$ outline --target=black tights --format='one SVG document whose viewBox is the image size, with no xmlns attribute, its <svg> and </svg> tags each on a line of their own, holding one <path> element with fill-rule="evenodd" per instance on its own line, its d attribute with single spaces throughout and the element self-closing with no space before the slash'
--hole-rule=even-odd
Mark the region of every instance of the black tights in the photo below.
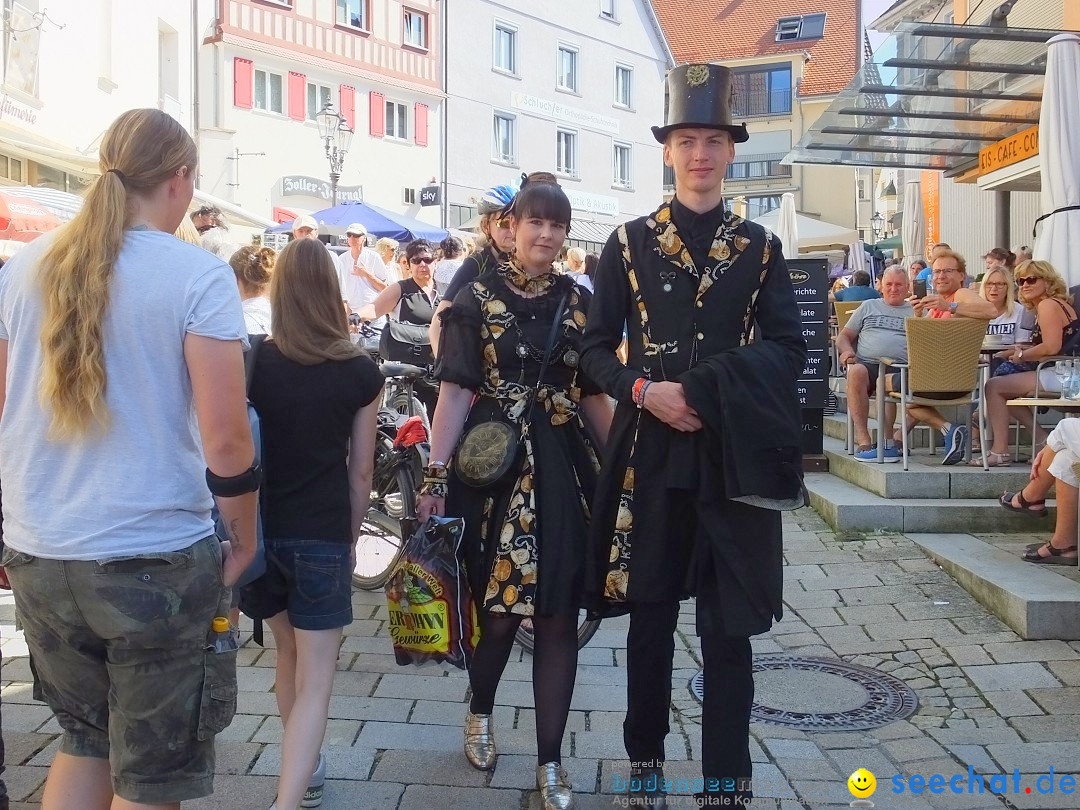
<svg viewBox="0 0 1080 810">
<path fill-rule="evenodd" d="M 535 640 L 533 660 L 533 677 L 538 763 L 561 762 L 561 747 L 575 682 L 578 650 L 577 639 L 577 614 L 532 618 Z M 476 714 L 490 714 L 493 709 L 497 688 L 514 643 L 515 635 L 522 617 L 517 615 L 501 616 L 481 612 L 481 637 L 475 651 L 469 673 L 472 694 L 470 711 Z"/>
</svg>

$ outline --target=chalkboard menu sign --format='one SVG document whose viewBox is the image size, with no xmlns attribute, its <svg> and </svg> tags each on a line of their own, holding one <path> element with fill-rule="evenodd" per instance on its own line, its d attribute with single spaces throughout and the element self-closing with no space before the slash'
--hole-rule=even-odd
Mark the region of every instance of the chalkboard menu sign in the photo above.
<svg viewBox="0 0 1080 810">
<path fill-rule="evenodd" d="M 803 409 L 803 454 L 818 455 L 823 452 L 823 414 L 828 392 L 829 340 L 828 317 L 828 262 L 824 259 L 788 259 L 787 264 L 800 314 L 803 336 L 807 343 L 807 359 L 797 384 L 798 397 Z"/>
</svg>

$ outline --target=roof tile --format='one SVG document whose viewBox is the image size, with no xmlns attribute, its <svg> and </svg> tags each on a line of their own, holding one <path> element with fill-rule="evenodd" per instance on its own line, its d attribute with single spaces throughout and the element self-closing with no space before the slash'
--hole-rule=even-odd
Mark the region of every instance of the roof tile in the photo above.
<svg viewBox="0 0 1080 810">
<path fill-rule="evenodd" d="M 805 68 L 800 93 L 802 97 L 835 94 L 848 84 L 858 69 L 860 38 L 857 0 L 692 0 L 653 0 L 656 11 L 677 62 L 719 62 L 756 56 L 768 56 L 789 53 L 809 52 L 812 58 Z M 824 37 L 815 40 L 775 41 L 776 24 L 780 18 L 823 12 L 828 13 Z"/>
</svg>

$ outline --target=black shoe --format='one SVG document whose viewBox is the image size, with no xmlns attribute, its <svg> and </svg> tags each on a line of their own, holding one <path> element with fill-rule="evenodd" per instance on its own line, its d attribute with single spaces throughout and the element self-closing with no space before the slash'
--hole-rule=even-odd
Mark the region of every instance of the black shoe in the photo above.
<svg viewBox="0 0 1080 810">
<path fill-rule="evenodd" d="M 629 789 L 628 806 L 632 808 L 646 808 L 650 810 L 667 810 L 666 794 L 663 788 L 664 776 L 662 768 L 632 768 L 629 780 Z"/>
</svg>

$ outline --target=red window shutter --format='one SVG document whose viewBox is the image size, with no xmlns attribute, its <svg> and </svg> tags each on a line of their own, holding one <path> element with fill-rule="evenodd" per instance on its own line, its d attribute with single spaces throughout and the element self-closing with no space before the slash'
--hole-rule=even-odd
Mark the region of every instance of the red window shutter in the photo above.
<svg viewBox="0 0 1080 810">
<path fill-rule="evenodd" d="M 340 110 L 348 127 L 355 130 L 355 88 L 347 85 L 340 85 Z"/>
<path fill-rule="evenodd" d="M 373 91 L 369 93 L 370 101 L 370 135 L 380 137 L 385 136 L 385 95 Z"/>
<path fill-rule="evenodd" d="M 426 147 L 428 144 L 428 115 L 429 109 L 427 105 L 422 103 L 416 103 L 415 108 L 415 144 Z"/>
<path fill-rule="evenodd" d="M 288 114 L 291 119 L 303 122 L 306 118 L 306 75 L 289 71 L 288 77 Z"/>
<path fill-rule="evenodd" d="M 234 61 L 234 106 L 242 108 L 251 109 L 253 105 L 253 86 L 254 68 L 252 60 L 236 57 Z"/>
</svg>

